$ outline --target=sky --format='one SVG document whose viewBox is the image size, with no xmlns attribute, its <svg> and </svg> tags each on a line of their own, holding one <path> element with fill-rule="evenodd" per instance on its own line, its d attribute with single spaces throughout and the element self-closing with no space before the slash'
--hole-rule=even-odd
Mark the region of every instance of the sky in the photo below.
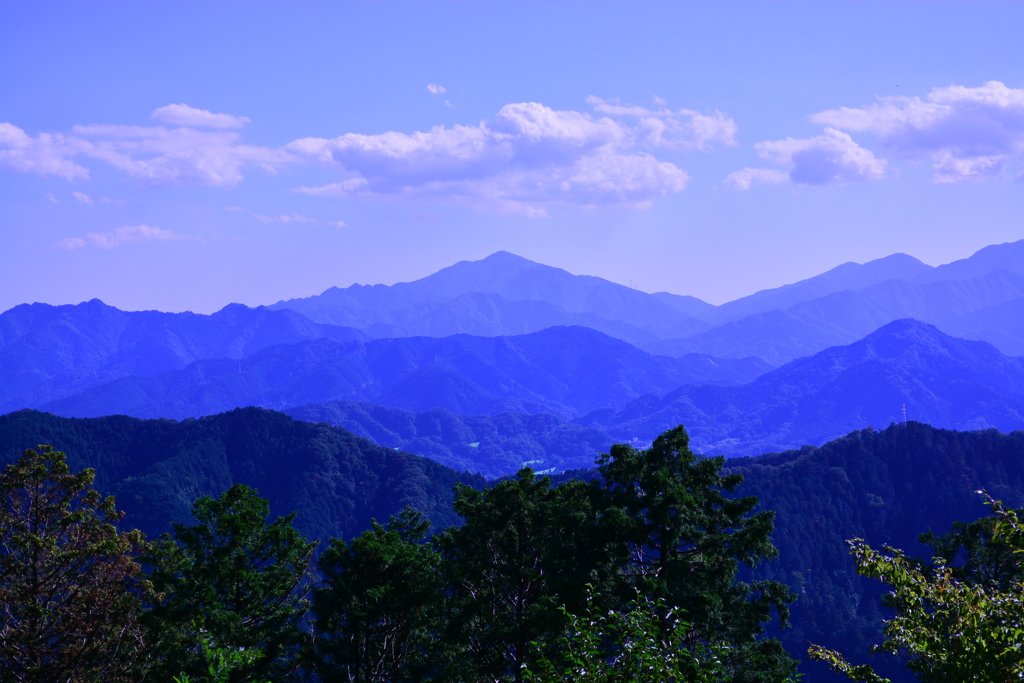
<svg viewBox="0 0 1024 683">
<path fill-rule="evenodd" d="M 987 245 L 1024 239 L 1024 1 L 582 2 L 67 2 L 0 0 L 0 312 L 21 303 L 69 304 L 97 298 L 122 309 L 213 312 L 234 301 L 253 306 L 345 286 L 415 280 L 454 263 L 503 250 L 578 274 L 596 275 L 643 290 L 692 295 L 716 304 L 818 274 L 837 265 L 904 252 L 934 265 L 962 258 Z"/>
</svg>

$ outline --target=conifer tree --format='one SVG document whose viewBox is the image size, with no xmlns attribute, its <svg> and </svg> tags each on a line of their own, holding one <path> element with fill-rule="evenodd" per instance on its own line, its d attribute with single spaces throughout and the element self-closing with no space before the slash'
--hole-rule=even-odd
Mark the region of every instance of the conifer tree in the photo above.
<svg viewBox="0 0 1024 683">
<path fill-rule="evenodd" d="M 690 451 L 687 432 L 680 426 L 661 434 L 647 450 L 637 450 L 628 445 L 617 445 L 598 461 L 608 497 L 605 518 L 618 527 L 622 543 L 620 554 L 624 559 L 621 591 L 627 600 L 637 592 L 649 600 L 661 601 L 666 632 L 669 627 L 668 612 L 681 609 L 690 625 L 685 641 L 694 648 L 723 645 L 728 655 L 723 661 L 728 682 L 783 681 L 792 675 L 796 666 L 777 640 L 760 637 L 774 609 L 785 623 L 793 597 L 785 585 L 772 581 L 740 582 L 736 576 L 741 564 L 753 567 L 778 555 L 771 540 L 773 513 L 769 511 L 754 512 L 758 499 L 731 495 L 742 481 L 742 474 L 721 475 L 724 457 L 701 458 Z"/>
<path fill-rule="evenodd" d="M 435 641 L 441 611 L 442 589 L 439 574 L 439 557 L 433 548 L 423 543 L 430 524 L 420 513 L 407 508 L 384 527 L 374 520 L 372 528 L 349 543 L 334 539 L 318 561 L 323 584 L 314 591 L 313 611 L 315 615 L 316 641 L 310 659 L 314 670 L 325 683 L 352 681 L 356 683 L 414 681 L 422 680 L 426 670 L 428 649 L 436 653 L 440 648 Z"/>
<path fill-rule="evenodd" d="M 145 543 L 140 531 L 119 532 L 115 525 L 121 518 L 111 497 L 104 498 L 91 487 L 95 473 L 90 468 L 71 475 L 64 454 L 47 446 L 28 451 L 0 475 L 0 681 L 138 681 L 137 665 L 144 645 L 139 620 L 143 599 L 151 594 L 137 558 Z"/>
<path fill-rule="evenodd" d="M 154 671 L 153 680 L 167 680 L 182 673 L 199 680 L 207 668 L 203 647 L 213 650 L 256 652 L 260 655 L 241 662 L 231 674 L 230 681 L 285 680 L 299 665 L 298 655 L 306 640 L 301 624 L 307 609 L 308 569 L 315 543 L 308 542 L 292 525 L 293 514 L 268 523 L 270 505 L 251 488 L 237 483 L 217 499 L 202 497 L 192 506 L 197 525 L 173 524 L 174 532 L 161 538 L 148 560 L 153 563 L 152 582 L 163 595 L 147 616 L 150 632 L 163 657 Z"/>
</svg>

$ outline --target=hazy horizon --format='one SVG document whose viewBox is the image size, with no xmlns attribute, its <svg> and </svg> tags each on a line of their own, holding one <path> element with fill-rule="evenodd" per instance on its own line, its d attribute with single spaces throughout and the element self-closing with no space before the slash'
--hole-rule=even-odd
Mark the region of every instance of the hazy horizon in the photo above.
<svg viewBox="0 0 1024 683">
<path fill-rule="evenodd" d="M 1024 4 L 1018 2 L 700 3 L 326 3 L 42 3 L 0 4 L 0 61 L 6 77 L 0 103 L 0 310 L 35 301 L 61 305 L 98 298 L 120 309 L 211 312 L 233 302 L 256 306 L 350 285 L 405 282 L 502 250 L 576 274 L 597 276 L 647 292 L 667 291 L 719 304 L 816 275 L 848 261 L 862 263 L 902 251 L 932 266 L 961 259 L 986 246 L 1024 238 Z"/>
</svg>

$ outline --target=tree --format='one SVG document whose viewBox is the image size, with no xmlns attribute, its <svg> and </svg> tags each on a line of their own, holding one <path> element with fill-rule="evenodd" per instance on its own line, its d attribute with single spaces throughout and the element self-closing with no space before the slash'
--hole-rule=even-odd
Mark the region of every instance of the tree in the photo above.
<svg viewBox="0 0 1024 683">
<path fill-rule="evenodd" d="M 690 625 L 684 643 L 689 648 L 726 645 L 726 681 L 778 681 L 792 676 L 796 665 L 777 640 L 760 638 L 774 609 L 785 626 L 789 604 L 794 598 L 785 586 L 775 581 L 742 582 L 736 579 L 740 563 L 753 567 L 778 555 L 770 537 L 773 530 L 773 513 L 766 511 L 752 513 L 758 502 L 755 497 L 731 497 L 742 480 L 741 474 L 721 475 L 724 458 L 701 458 L 689 451 L 687 431 L 681 426 L 661 434 L 648 450 L 637 450 L 627 445 L 617 445 L 598 461 L 607 496 L 606 525 L 620 536 L 625 565 L 621 574 L 626 597 L 637 592 L 648 599 L 662 602 L 660 619 L 666 632 L 671 628 L 670 612 L 682 609 Z"/>
<path fill-rule="evenodd" d="M 153 677 L 164 681 L 182 673 L 198 680 L 208 669 L 203 647 L 217 651 L 257 651 L 260 657 L 238 658 L 230 681 L 282 680 L 297 668 L 299 651 L 306 639 L 300 625 L 307 610 L 308 569 L 315 543 L 310 543 L 292 527 L 293 514 L 268 522 L 270 505 L 249 487 L 237 483 L 217 499 L 202 497 L 193 504 L 193 515 L 199 523 L 192 526 L 173 524 L 173 534 L 163 536 L 148 559 L 155 566 L 151 575 L 154 587 L 164 595 L 147 616 L 150 629 L 162 655 Z"/>
<path fill-rule="evenodd" d="M 374 521 L 371 528 L 349 543 L 334 539 L 318 561 L 323 584 L 314 591 L 313 609 L 317 637 L 311 660 L 312 668 L 324 682 L 420 681 L 424 675 L 427 649 L 435 638 L 441 608 L 442 592 L 436 550 L 423 543 L 430 523 L 419 513 L 407 508 L 384 527 Z"/>
<path fill-rule="evenodd" d="M 607 543 L 598 538 L 592 491 L 583 482 L 571 482 L 552 489 L 548 478 L 537 478 L 529 468 L 522 469 L 516 478 L 504 481 L 483 492 L 463 486 L 457 488 L 455 507 L 466 523 L 439 536 L 436 542 L 443 559 L 443 569 L 449 596 L 445 641 L 458 666 L 456 680 L 522 681 L 525 667 L 537 653 L 536 642 L 549 643 L 555 641 L 565 628 L 565 613 L 558 608 L 565 605 L 572 609 L 583 606 L 587 582 L 594 581 L 608 562 L 602 560 L 602 547 Z"/>
<path fill-rule="evenodd" d="M 136 665 L 144 644 L 139 620 L 143 599 L 152 595 L 137 558 L 146 543 L 139 531 L 119 532 L 115 525 L 121 518 L 112 497 L 104 498 L 91 487 L 95 473 L 90 468 L 71 475 L 64 454 L 42 445 L 38 450 L 26 450 L 20 459 L 0 473 L 0 655 L 0 678 L 6 681 L 130 681 L 138 679 Z"/>
<path fill-rule="evenodd" d="M 849 544 L 860 574 L 881 580 L 892 588 L 885 604 L 895 609 L 895 616 L 886 622 L 883 642 L 872 649 L 877 652 L 887 652 L 901 656 L 909 669 L 925 682 L 970 681 L 1002 683 L 1024 677 L 1024 589 L 1024 524 L 1016 512 L 989 498 L 996 517 L 970 527 L 961 526 L 937 545 L 947 551 L 954 537 L 966 533 L 970 536 L 987 525 L 993 532 L 981 547 L 968 538 L 968 563 L 960 568 L 951 566 L 943 556 L 935 557 L 930 566 L 909 558 L 900 550 L 887 546 L 881 551 L 874 550 L 861 539 L 852 539 Z M 888 682 L 866 665 L 850 665 L 840 653 L 813 644 L 808 651 L 810 658 L 826 662 L 834 671 L 845 674 L 853 680 L 875 683 Z M 985 557 L 993 563 L 986 569 L 970 563 Z M 1013 566 L 1006 566 L 1007 557 L 1013 557 Z"/>
<path fill-rule="evenodd" d="M 661 601 L 652 601 L 639 595 L 622 610 L 604 610 L 598 607 L 591 591 L 585 610 L 578 617 L 561 608 L 568 622 L 556 659 L 543 654 L 535 664 L 526 666 L 525 678 L 532 683 L 684 683 L 713 683 L 721 680 L 725 673 L 722 663 L 724 652 L 722 648 L 700 647 L 695 651 L 685 645 L 690 625 Z M 670 627 L 664 628 L 666 617 Z"/>
</svg>

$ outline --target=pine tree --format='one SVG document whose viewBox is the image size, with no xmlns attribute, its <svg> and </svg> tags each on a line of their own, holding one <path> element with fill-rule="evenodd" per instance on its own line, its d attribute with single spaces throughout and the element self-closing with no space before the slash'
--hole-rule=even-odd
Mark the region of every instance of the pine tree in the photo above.
<svg viewBox="0 0 1024 683">
<path fill-rule="evenodd" d="M 258 652 L 259 656 L 245 659 L 231 674 L 230 681 L 283 680 L 297 668 L 299 653 L 306 639 L 301 626 L 307 607 L 308 569 L 315 543 L 309 543 L 292 525 L 293 514 L 268 523 L 269 504 L 249 487 L 237 483 L 217 499 L 202 497 L 192 506 L 197 525 L 174 524 L 173 534 L 160 538 L 148 560 L 153 563 L 152 582 L 164 595 L 147 616 L 147 623 L 163 658 L 155 669 L 154 680 L 168 680 L 180 672 L 199 679 L 208 666 L 203 650 Z"/>
<path fill-rule="evenodd" d="M 91 487 L 95 474 L 90 468 L 71 475 L 64 454 L 46 445 L 26 452 L 15 464 L 7 466 L 0 478 L 0 679 L 6 681 L 138 681 L 137 665 L 144 645 L 139 621 L 143 600 L 152 595 L 137 558 L 146 542 L 139 531 L 119 532 L 115 525 L 121 518 L 111 497 L 104 498 Z"/>
<path fill-rule="evenodd" d="M 751 568 L 778 555 L 772 542 L 773 512 L 753 512 L 758 502 L 755 497 L 735 497 L 733 493 L 742 481 L 742 474 L 721 475 L 724 458 L 700 458 L 689 450 L 687 432 L 681 426 L 660 434 L 649 449 L 639 451 L 627 445 L 617 445 L 598 461 L 608 498 L 605 516 L 613 532 L 621 534 L 624 561 L 622 593 L 627 600 L 637 592 L 649 600 L 662 601 L 664 611 L 681 609 L 690 625 L 686 639 L 692 648 L 725 645 L 729 656 L 723 661 L 730 682 L 787 680 L 796 666 L 777 640 L 760 638 L 765 624 L 776 610 L 785 624 L 793 597 L 785 585 L 772 581 L 742 582 L 736 577 L 741 563 Z"/>
</svg>

